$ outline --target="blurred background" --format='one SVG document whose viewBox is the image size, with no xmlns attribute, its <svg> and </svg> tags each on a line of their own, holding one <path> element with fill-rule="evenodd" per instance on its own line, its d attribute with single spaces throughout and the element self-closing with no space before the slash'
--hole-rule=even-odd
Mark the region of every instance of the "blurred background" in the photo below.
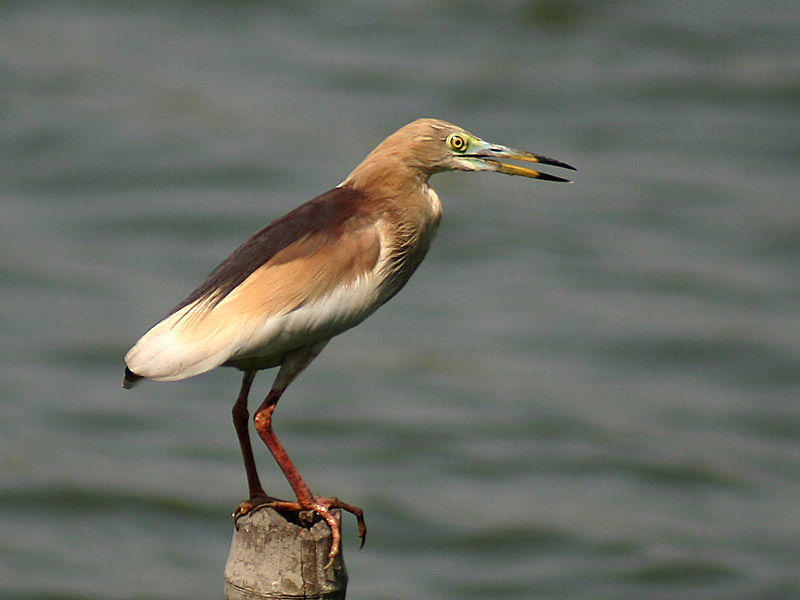
<svg viewBox="0 0 800 600">
<path fill-rule="evenodd" d="M 353 520 L 345 518 L 345 549 L 352 599 L 797 599 L 800 593 L 800 7 L 796 1 L 526 1 L 354 2 L 2 2 L 0 13 L 0 599 L 219 599 L 232 526 L 229 514 L 247 491 L 229 411 L 239 386 L 238 373 L 224 368 L 181 383 L 120 388 L 124 352 L 243 240 L 281 214 L 338 183 L 384 136 L 421 115 L 447 119 L 488 140 L 552 156 L 577 166 L 572 186 L 488 174 L 441 174 L 431 180 L 446 207 L 442 226 L 428 258 L 404 290 L 364 324 L 336 339 L 287 392 L 276 414 L 276 430 L 315 493 L 339 496 L 364 508 L 371 534 L 359 553 Z M 258 451 L 263 478 L 271 494 L 291 495 L 265 448 Z M 267 392 L 273 373 L 258 376 L 252 403 Z"/>
</svg>

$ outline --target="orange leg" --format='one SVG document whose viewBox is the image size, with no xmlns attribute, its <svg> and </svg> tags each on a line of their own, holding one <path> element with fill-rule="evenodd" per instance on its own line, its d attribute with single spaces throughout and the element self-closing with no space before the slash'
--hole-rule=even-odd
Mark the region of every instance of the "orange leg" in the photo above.
<svg viewBox="0 0 800 600">
<path fill-rule="evenodd" d="M 356 517 L 362 547 L 367 533 L 361 509 L 343 502 L 338 499 L 314 496 L 291 461 L 272 428 L 272 416 L 278 401 L 289 384 L 319 353 L 326 344 L 326 340 L 316 344 L 300 348 L 284 356 L 273 386 L 266 398 L 254 414 L 254 421 L 256 430 L 269 449 L 297 497 L 296 502 L 278 500 L 266 496 L 261 488 L 252 458 L 246 426 L 240 419 L 247 419 L 246 399 L 254 374 L 245 373 L 239 398 L 234 408 L 234 420 L 242 447 L 251 495 L 253 501 L 265 500 L 255 505 L 251 502 L 243 502 L 234 514 L 234 520 L 261 506 L 271 507 L 277 510 L 304 512 L 311 511 L 323 518 L 331 528 L 332 540 L 327 569 L 331 565 L 340 548 L 341 540 L 340 524 L 330 511 L 335 507 L 351 513 Z"/>
<path fill-rule="evenodd" d="M 340 524 L 331 512 L 331 508 L 339 508 L 351 513 L 357 518 L 358 532 L 363 547 L 366 533 L 366 528 L 363 517 L 363 511 L 359 508 L 345 503 L 336 498 L 314 496 L 292 462 L 272 429 L 272 415 L 283 390 L 274 387 L 256 412 L 254 418 L 256 430 L 269 449 L 293 490 L 297 498 L 297 502 L 271 501 L 264 505 L 280 510 L 301 511 L 313 511 L 325 520 L 331 528 L 332 541 L 327 568 L 339 552 L 341 541 L 341 533 Z"/>
</svg>

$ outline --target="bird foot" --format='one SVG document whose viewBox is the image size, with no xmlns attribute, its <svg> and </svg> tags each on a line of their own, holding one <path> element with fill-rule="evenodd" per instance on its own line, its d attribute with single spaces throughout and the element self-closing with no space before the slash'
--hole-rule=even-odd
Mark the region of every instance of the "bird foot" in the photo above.
<svg viewBox="0 0 800 600">
<path fill-rule="evenodd" d="M 297 513 L 299 521 L 309 527 L 313 521 L 315 513 L 327 522 L 331 530 L 331 547 L 328 554 L 329 559 L 324 569 L 330 568 L 335 558 L 339 553 L 341 545 L 341 525 L 331 512 L 331 509 L 340 509 L 351 513 L 356 517 L 358 528 L 358 535 L 361 541 L 359 549 L 364 545 L 366 533 L 366 527 L 363 516 L 363 512 L 360 508 L 343 502 L 337 498 L 332 498 L 313 496 L 310 500 L 293 502 L 271 498 L 252 498 L 239 504 L 233 515 L 234 523 L 243 516 L 266 507 L 272 508 L 278 511 L 285 511 Z"/>
<path fill-rule="evenodd" d="M 247 500 L 241 501 L 232 514 L 233 521 L 236 528 L 238 531 L 238 520 L 244 516 L 249 514 L 265 506 L 269 506 L 274 502 L 285 502 L 283 501 L 265 494 L 252 496 Z"/>
</svg>

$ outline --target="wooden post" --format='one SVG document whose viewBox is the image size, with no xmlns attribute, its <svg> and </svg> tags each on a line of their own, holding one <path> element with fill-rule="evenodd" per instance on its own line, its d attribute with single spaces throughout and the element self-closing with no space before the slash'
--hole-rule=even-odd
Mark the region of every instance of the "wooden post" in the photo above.
<svg viewBox="0 0 800 600">
<path fill-rule="evenodd" d="M 331 540 L 331 533 L 328 524 L 316 515 L 311 526 L 306 526 L 270 508 L 265 507 L 238 518 L 238 529 L 235 529 L 225 571 L 225 600 L 250 600 L 299 599 L 344 600 L 347 582 L 347 575 L 341 551 L 329 569 L 322 568 L 327 564 Z M 334 510 L 334 515 L 339 519 L 339 510 Z"/>
</svg>

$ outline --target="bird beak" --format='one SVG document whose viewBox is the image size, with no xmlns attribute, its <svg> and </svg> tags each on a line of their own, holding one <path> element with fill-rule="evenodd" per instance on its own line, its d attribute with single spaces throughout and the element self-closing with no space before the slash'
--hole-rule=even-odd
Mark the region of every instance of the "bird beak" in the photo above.
<svg viewBox="0 0 800 600">
<path fill-rule="evenodd" d="M 539 154 L 518 150 L 504 146 L 481 141 L 479 147 L 465 156 L 476 170 L 498 172 L 510 175 L 518 175 L 530 178 L 559 182 L 571 182 L 570 180 L 559 177 L 521 166 L 498 161 L 493 159 L 502 158 L 554 166 L 572 170 L 577 170 L 568 164 Z"/>
</svg>

